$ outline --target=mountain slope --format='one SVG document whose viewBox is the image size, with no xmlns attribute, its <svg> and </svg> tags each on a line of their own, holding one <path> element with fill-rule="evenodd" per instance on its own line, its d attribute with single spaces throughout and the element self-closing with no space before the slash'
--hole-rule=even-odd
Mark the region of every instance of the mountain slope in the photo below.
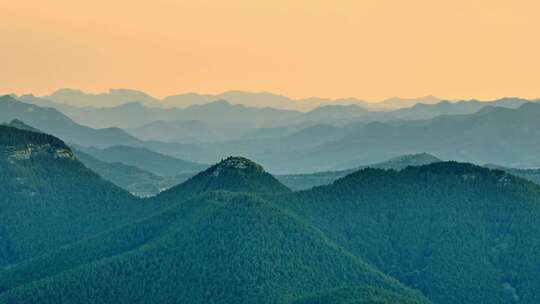
<svg viewBox="0 0 540 304">
<path fill-rule="evenodd" d="M 21 285 L 15 285 L 0 295 L 0 302 L 39 303 L 47 297 L 58 302 L 81 303 L 99 302 L 104 303 L 215 303 L 286 303 L 302 295 L 320 290 L 339 287 L 345 284 L 358 284 L 370 286 L 417 299 L 417 303 L 428 303 L 421 296 L 384 275 L 332 243 L 316 229 L 305 224 L 292 214 L 253 196 L 220 193 L 199 197 L 132 226 L 153 227 L 157 232 L 141 243 L 111 256 L 105 256 L 51 276 Z M 81 243 L 81 248 L 74 249 L 75 256 L 84 259 L 98 251 Z M 124 239 L 125 228 L 122 233 L 108 237 L 109 243 L 116 251 Z M 0 273 L 1 282 L 11 284 L 7 277 L 21 278 L 14 268 L 8 272 Z M 46 267 L 56 270 L 55 263 L 66 264 L 53 258 Z"/>
<path fill-rule="evenodd" d="M 119 128 L 95 129 L 80 125 L 74 122 L 69 118 L 63 114 L 52 108 L 46 108 L 18 101 L 7 95 L 0 98 L 0 122 L 9 122 L 15 119 L 23 121 L 44 132 L 52 134 L 61 138 L 67 142 L 89 146 L 107 146 L 115 144 L 138 144 L 140 141 Z"/>
<path fill-rule="evenodd" d="M 334 289 L 324 291 L 311 295 L 303 297 L 293 302 L 295 304 L 375 304 L 393 304 L 397 303 L 402 304 L 422 303 L 417 297 L 395 293 L 391 291 L 363 285 L 356 286 Z"/>
<path fill-rule="evenodd" d="M 319 228 L 335 242 L 375 265 L 385 273 L 398 279 L 407 286 L 419 289 L 434 303 L 513 303 L 519 299 L 519 303 L 537 303 L 540 299 L 540 282 L 536 279 L 540 262 L 540 186 L 502 172 L 466 164 L 447 162 L 417 167 L 409 167 L 401 171 L 373 169 L 364 169 L 339 180 L 329 186 L 317 187 L 311 190 L 287 195 L 279 199 L 282 205 L 292 209 L 313 225 Z"/>
<path fill-rule="evenodd" d="M 140 202 L 126 192 L 105 181 L 78 162 L 69 148 L 60 140 L 49 135 L 4 126 L 0 127 L 0 233 L 4 236 L 3 241 L 7 240 L 7 244 L 0 252 L 0 265 L 5 265 L 26 259 L 75 241 L 89 234 L 105 230 L 124 221 L 132 216 L 136 216 L 143 208 Z"/>
</svg>

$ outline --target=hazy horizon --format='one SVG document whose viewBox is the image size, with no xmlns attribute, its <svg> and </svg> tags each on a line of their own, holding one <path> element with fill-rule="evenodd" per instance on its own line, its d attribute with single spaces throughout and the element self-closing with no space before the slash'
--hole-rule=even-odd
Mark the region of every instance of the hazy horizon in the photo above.
<svg viewBox="0 0 540 304">
<path fill-rule="evenodd" d="M 267 94 L 289 98 L 294 101 L 297 100 L 316 99 L 335 100 L 352 99 L 371 104 L 376 104 L 395 99 L 410 100 L 416 100 L 426 98 L 434 98 L 443 101 L 454 101 L 478 99 L 473 96 L 461 99 L 442 98 L 433 94 L 429 94 L 414 96 L 408 96 L 390 95 L 385 98 L 372 100 L 364 98 L 361 96 L 343 96 L 331 97 L 312 95 L 308 95 L 297 97 L 293 97 L 279 92 L 269 91 L 255 91 L 236 89 L 229 89 L 222 91 L 207 92 L 191 91 L 182 91 L 164 95 L 157 95 L 141 89 L 135 88 L 121 87 L 107 88 L 103 90 L 90 91 L 72 87 L 60 87 L 49 92 L 38 94 L 34 92 L 30 89 L 19 92 L 1 91 L 0 95 L 14 95 L 19 96 L 30 95 L 44 98 L 52 95 L 58 92 L 65 91 L 77 91 L 86 95 L 97 96 L 110 94 L 114 91 L 130 91 L 143 93 L 158 100 L 161 100 L 173 96 L 195 94 L 193 95 L 207 96 L 222 95 L 228 93 L 234 93 L 236 92 L 252 94 Z M 496 100 L 506 98 L 519 98 L 528 99 L 520 96 L 501 96 L 491 100 Z M 532 99 L 539 99 L 537 98 L 529 98 Z"/>
<path fill-rule="evenodd" d="M 314 101 L 318 99 L 326 101 L 352 101 L 347 104 L 360 104 L 365 103 L 374 106 L 388 102 L 394 102 L 396 107 L 400 100 L 404 103 L 404 107 L 408 107 L 412 106 L 407 101 L 421 103 L 426 99 L 438 102 L 443 101 L 454 102 L 474 100 L 485 102 L 491 102 L 508 98 L 513 98 L 524 99 L 534 101 L 540 100 L 538 97 L 530 98 L 514 95 L 506 95 L 491 99 L 481 99 L 473 96 L 457 99 L 446 98 L 443 96 L 437 96 L 433 94 L 414 96 L 405 96 L 391 95 L 387 98 L 375 100 L 371 100 L 357 96 L 344 96 L 332 98 L 322 96 L 308 95 L 301 97 L 292 97 L 279 92 L 265 91 L 255 91 L 232 89 L 223 91 L 209 92 L 184 91 L 166 95 L 155 95 L 150 92 L 135 88 L 109 88 L 102 91 L 88 91 L 78 88 L 61 87 L 42 94 L 37 94 L 31 91 L 18 92 L 0 92 L 0 95 L 31 96 L 46 98 L 60 92 L 75 92 L 83 94 L 87 96 L 98 98 L 107 95 L 111 95 L 115 92 L 125 91 L 145 94 L 159 102 L 171 97 L 192 95 L 201 96 L 218 96 L 234 93 L 242 93 L 257 95 L 267 94 L 272 96 L 288 98 L 291 102 L 300 101 L 313 100 Z M 319 106 L 330 105 L 333 103 L 314 103 L 313 106 Z M 345 105 L 348 103 L 335 103 L 335 105 Z M 138 100 L 131 100 L 134 102 L 143 102 Z M 242 104 L 233 102 L 231 104 Z M 389 110 L 395 107 L 388 107 Z M 216 99 L 212 101 L 217 101 L 220 99 Z M 311 109 L 302 109 L 306 111 Z M 354 99 L 357 103 L 352 102 Z M 54 99 L 51 101 L 59 101 Z M 272 105 L 267 106 L 272 108 Z M 97 104 L 94 106 L 101 106 Z"/>
</svg>

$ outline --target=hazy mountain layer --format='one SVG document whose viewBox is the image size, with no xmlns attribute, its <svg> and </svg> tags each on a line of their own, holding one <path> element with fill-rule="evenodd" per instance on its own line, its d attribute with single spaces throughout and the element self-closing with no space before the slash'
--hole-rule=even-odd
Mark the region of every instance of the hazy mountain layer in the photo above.
<svg viewBox="0 0 540 304">
<path fill-rule="evenodd" d="M 66 116 L 53 108 L 46 108 L 18 101 L 9 96 L 4 96 L 0 98 L 0 122 L 9 122 L 15 119 L 21 120 L 35 128 L 47 133 L 53 134 L 70 143 L 74 143 L 82 145 L 107 146 L 117 144 L 138 144 L 140 141 L 119 128 L 95 129 L 80 125 L 76 123 Z"/>
<path fill-rule="evenodd" d="M 175 176 L 180 174 L 189 173 L 195 173 L 208 167 L 208 165 L 186 161 L 158 153 L 152 151 L 144 148 L 131 147 L 125 146 L 112 146 L 107 148 L 102 149 L 83 147 L 78 147 L 78 149 L 102 161 L 112 163 L 122 163 L 126 165 L 133 166 L 163 177 Z"/>
<path fill-rule="evenodd" d="M 183 173 L 173 176 L 163 177 L 141 169 L 135 166 L 126 165 L 119 162 L 114 162 L 110 163 L 99 160 L 81 151 L 75 150 L 74 153 L 79 160 L 88 168 L 99 174 L 103 178 L 128 191 L 136 196 L 145 197 L 154 196 L 160 192 L 184 182 L 197 173 Z"/>
</svg>

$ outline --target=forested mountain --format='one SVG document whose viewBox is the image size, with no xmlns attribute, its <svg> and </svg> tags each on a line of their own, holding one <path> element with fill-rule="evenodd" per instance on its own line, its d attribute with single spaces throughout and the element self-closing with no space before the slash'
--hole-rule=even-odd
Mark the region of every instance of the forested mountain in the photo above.
<svg viewBox="0 0 540 304">
<path fill-rule="evenodd" d="M 368 168 L 388 169 L 401 170 L 410 166 L 419 166 L 443 161 L 432 155 L 425 153 L 418 153 L 420 154 L 405 155 L 392 158 L 387 161 L 363 166 L 357 168 L 338 171 L 327 171 L 308 174 L 276 175 L 276 178 L 282 183 L 294 191 L 308 189 L 317 186 L 328 185 L 341 178 L 361 169 Z"/>
<path fill-rule="evenodd" d="M 135 166 L 126 165 L 120 162 L 107 162 L 99 160 L 86 153 L 76 149 L 72 151 L 76 158 L 88 168 L 97 173 L 102 177 L 107 180 L 137 196 L 142 197 L 153 196 L 162 191 L 168 189 L 185 181 L 197 173 L 197 171 L 187 171 L 171 176 L 160 176 L 147 171 L 142 170 Z M 14 120 L 9 123 L 4 125 L 18 129 L 41 133 L 43 133 L 19 120 Z M 149 153 L 153 156 L 157 153 Z M 165 160 L 172 159 L 165 157 Z"/>
<path fill-rule="evenodd" d="M 277 200 L 284 207 L 290 208 L 341 246 L 372 263 L 387 274 L 397 278 L 407 286 L 421 290 L 433 303 L 537 303 L 540 299 L 540 282 L 537 278 L 540 262 L 540 186 L 497 170 L 491 170 L 473 165 L 450 162 L 443 162 L 419 167 L 409 167 L 401 171 L 373 169 L 364 169 L 341 179 L 329 186 L 317 187 L 312 190 L 283 196 Z"/>
<path fill-rule="evenodd" d="M 104 178 L 135 195 L 144 197 L 153 196 L 161 192 L 186 181 L 197 174 L 198 172 L 187 171 L 176 175 L 164 177 L 141 169 L 136 166 L 126 165 L 120 162 L 107 162 L 99 160 L 90 155 L 79 150 L 75 149 L 74 153 L 79 160 L 87 167 L 97 173 Z M 421 153 L 422 154 L 406 155 L 394 158 L 384 162 L 372 164 L 352 169 L 337 171 L 318 172 L 309 174 L 276 175 L 275 178 L 284 185 L 293 190 L 304 190 L 317 186 L 330 184 L 336 180 L 360 169 L 369 167 L 374 168 L 393 169 L 400 170 L 406 167 L 423 165 L 441 161 L 441 160 L 429 154 Z M 121 160 L 125 158 L 120 157 L 116 158 Z"/>
<path fill-rule="evenodd" d="M 360 285 L 417 300 L 413 303 L 428 303 L 420 295 L 386 276 L 330 241 L 314 227 L 307 225 L 292 214 L 253 196 L 241 194 L 235 195 L 220 193 L 203 196 L 176 206 L 161 214 L 104 235 L 105 242 L 90 239 L 60 250 L 42 259 L 37 259 L 28 264 L 18 265 L 0 275 L 1 284 L 6 291 L 0 295 L 0 303 L 41 303 L 46 301 L 72 303 L 90 303 L 95 300 L 108 303 L 286 303 L 307 293 L 349 285 Z M 43 278 L 39 273 L 29 271 L 39 265 L 51 270 L 52 275 Z M 83 262 L 70 270 L 60 271 L 74 261 Z M 71 258 L 65 262 L 64 256 L 68 251 Z M 7 274 L 14 279 L 6 281 Z"/>
<path fill-rule="evenodd" d="M 291 191 L 271 175 L 265 171 L 263 167 L 243 157 L 229 157 L 216 164 L 196 175 L 184 183 L 177 186 L 159 195 L 158 199 L 173 200 L 182 197 L 191 196 L 211 191 L 217 191 L 222 190 L 234 192 L 243 192 L 273 194 L 287 192 Z"/>
<path fill-rule="evenodd" d="M 376 304 L 406 304 L 421 303 L 417 297 L 405 295 L 382 289 L 361 285 L 327 290 L 303 297 L 291 303 L 294 304 Z"/>
<path fill-rule="evenodd" d="M 71 151 L 61 140 L 48 135 L 0 125 L 0 239 L 2 243 L 0 250 L 0 267 L 32 257 L 73 242 L 92 234 L 109 229 L 136 216 L 138 212 L 136 206 L 142 204 L 127 192 L 102 179 L 78 162 Z"/>
<path fill-rule="evenodd" d="M 499 166 L 491 164 L 488 164 L 484 166 L 488 168 L 502 170 L 516 176 L 518 176 L 533 182 L 540 185 L 540 169 L 526 169 L 512 168 Z"/>
<path fill-rule="evenodd" d="M 44 132 L 53 134 L 61 138 L 67 142 L 90 146 L 109 146 L 115 144 L 138 144 L 140 141 L 119 128 L 95 129 L 80 125 L 74 122 L 69 118 L 55 109 L 51 108 L 46 108 L 18 101 L 7 95 L 0 98 L 0 122 L 9 122 L 15 119 L 23 121 Z"/>
<path fill-rule="evenodd" d="M 406 155 L 368 168 L 360 168 L 328 185 L 293 193 L 259 165 L 243 157 L 229 157 L 203 171 L 181 184 L 148 199 L 139 199 L 111 184 L 82 165 L 68 146 L 55 137 L 30 130 L 24 122 L 16 121 L 11 124 L 19 128 L 0 125 L 0 303 L 348 303 L 480 303 L 499 304 L 540 302 L 540 282 L 538 278 L 540 260 L 540 186 L 506 172 L 457 162 L 443 162 L 429 154 Z M 152 179 L 151 174 L 126 165 L 108 164 L 79 152 L 89 166 L 107 172 L 144 173 Z M 485 109 L 478 115 L 504 115 L 508 124 L 527 125 L 527 115 L 506 116 L 527 109 L 533 116 L 535 108 L 525 105 L 516 110 Z M 483 117 L 475 121 L 475 128 L 491 120 Z M 145 151 L 140 159 L 150 159 L 151 152 Z M 467 115 L 459 121 L 469 124 Z"/>
<path fill-rule="evenodd" d="M 358 170 L 366 168 L 388 169 L 401 170 L 410 166 L 418 166 L 430 164 L 443 161 L 432 155 L 425 153 L 399 156 L 386 161 L 358 167 L 359 168 L 336 171 L 326 171 L 307 174 L 276 175 L 276 178 L 282 183 L 291 189 L 296 191 L 301 190 L 305 190 L 317 186 L 328 185 L 341 178 L 353 173 Z M 488 164 L 483 166 L 490 169 L 497 169 L 533 182 L 540 185 L 540 169 L 526 169 L 512 168 Z"/>
<path fill-rule="evenodd" d="M 195 173 L 208 167 L 208 165 L 187 161 L 162 154 L 143 148 L 123 146 L 113 146 L 103 149 L 84 147 L 76 147 L 81 151 L 90 155 L 93 157 L 106 162 L 112 163 L 116 162 L 136 167 L 141 169 L 163 177 L 173 176 L 185 173 Z"/>
</svg>

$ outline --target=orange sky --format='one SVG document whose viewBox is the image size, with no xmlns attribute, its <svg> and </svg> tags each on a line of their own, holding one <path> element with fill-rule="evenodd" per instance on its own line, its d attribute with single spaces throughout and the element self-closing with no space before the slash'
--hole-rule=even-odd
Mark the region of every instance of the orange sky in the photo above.
<svg viewBox="0 0 540 304">
<path fill-rule="evenodd" d="M 192 0 L 127 0 L 93 1 L 71 0 L 24 1 L 0 0 L 0 92 L 47 94 L 60 87 L 80 88 L 90 92 L 99 92 L 114 88 L 131 88 L 143 90 L 158 97 L 183 92 L 217 93 L 227 90 L 269 91 L 296 97 L 341 97 L 354 96 L 369 100 L 378 100 L 393 96 L 412 97 L 430 94 L 446 98 L 475 98 L 489 99 L 505 96 L 540 97 L 540 0 L 407 0 L 339 0 L 329 1 L 307 0 Z"/>
</svg>

